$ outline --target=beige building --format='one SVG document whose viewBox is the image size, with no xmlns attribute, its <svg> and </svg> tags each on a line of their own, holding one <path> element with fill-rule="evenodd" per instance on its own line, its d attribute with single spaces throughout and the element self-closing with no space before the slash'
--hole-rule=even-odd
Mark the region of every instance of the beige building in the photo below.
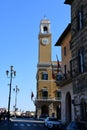
<svg viewBox="0 0 87 130">
<path fill-rule="evenodd" d="M 41 116 L 54 116 L 58 118 L 59 120 L 61 117 L 61 91 L 58 86 L 57 86 L 55 81 L 56 81 L 57 66 L 57 62 L 52 62 L 51 56 L 52 50 L 52 36 L 50 27 L 51 25 L 50 21 L 47 19 L 45 18 L 41 20 L 40 25 L 38 38 L 39 42 L 38 47 L 38 56 L 37 73 L 37 95 L 35 100 L 36 110 L 36 114 L 38 118 Z M 55 76 L 55 80 L 54 77 L 52 76 Z M 53 74 L 54 72 L 54 75 Z"/>
<path fill-rule="evenodd" d="M 71 40 L 71 24 L 69 24 L 64 31 L 56 43 L 55 46 L 61 46 L 62 63 L 62 72 L 61 76 L 62 74 L 62 78 L 61 80 L 57 80 L 57 84 L 61 87 L 62 96 L 61 103 L 61 120 L 64 124 L 65 122 L 69 123 L 72 120 L 74 120 L 74 110 L 72 102 L 73 96 L 73 87 L 72 82 L 71 67 L 71 50 L 70 46 Z"/>
<path fill-rule="evenodd" d="M 61 80 L 57 80 L 57 84 L 61 86 L 62 97 L 61 102 L 61 118 L 63 122 L 67 122 L 67 123 L 73 120 L 87 121 L 87 16 L 86 18 L 87 10 L 87 1 L 85 0 L 65 0 L 65 4 L 67 4 L 71 6 L 71 24 L 69 24 L 58 40 L 56 44 L 56 46 L 61 46 L 62 62 L 62 78 Z"/>
</svg>

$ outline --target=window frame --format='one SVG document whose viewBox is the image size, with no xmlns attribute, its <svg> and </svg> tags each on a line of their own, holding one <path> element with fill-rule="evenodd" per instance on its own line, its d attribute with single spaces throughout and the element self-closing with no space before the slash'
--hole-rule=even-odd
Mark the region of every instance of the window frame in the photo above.
<svg viewBox="0 0 87 130">
<path fill-rule="evenodd" d="M 48 80 L 48 73 L 46 72 L 42 72 L 42 76 L 41 79 L 44 80 Z"/>
<path fill-rule="evenodd" d="M 64 56 L 66 56 L 66 45 L 64 48 Z"/>
<path fill-rule="evenodd" d="M 80 48 L 78 52 L 78 56 L 79 58 L 78 57 L 79 61 L 79 71 L 80 73 L 84 73 L 84 48 L 82 48 L 84 47 Z"/>
<path fill-rule="evenodd" d="M 83 6 L 81 6 L 78 11 L 77 14 L 77 29 L 79 30 L 83 28 L 84 23 L 84 19 Z"/>
<path fill-rule="evenodd" d="M 48 99 L 48 90 L 44 88 L 42 91 L 42 99 Z"/>
<path fill-rule="evenodd" d="M 61 91 L 59 90 L 57 90 L 56 93 L 56 97 L 57 99 L 61 99 L 62 95 Z"/>
</svg>

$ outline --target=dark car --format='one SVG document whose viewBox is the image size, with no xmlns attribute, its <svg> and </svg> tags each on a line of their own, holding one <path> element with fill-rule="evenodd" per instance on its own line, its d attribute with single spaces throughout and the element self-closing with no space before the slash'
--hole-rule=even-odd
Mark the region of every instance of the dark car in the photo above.
<svg viewBox="0 0 87 130">
<path fill-rule="evenodd" d="M 39 120 L 44 121 L 45 120 L 47 116 L 45 115 L 41 115 L 39 118 Z"/>
<path fill-rule="evenodd" d="M 71 124 L 70 122 L 66 129 L 67 130 L 87 130 L 87 123 L 81 122 L 72 121 Z"/>
<path fill-rule="evenodd" d="M 58 128 L 58 130 L 60 130 L 61 126 L 60 128 L 61 124 L 60 120 L 59 122 L 57 118 L 53 117 L 48 117 L 44 120 L 46 121 L 44 122 L 46 127 L 50 128 L 48 129 Z"/>
</svg>

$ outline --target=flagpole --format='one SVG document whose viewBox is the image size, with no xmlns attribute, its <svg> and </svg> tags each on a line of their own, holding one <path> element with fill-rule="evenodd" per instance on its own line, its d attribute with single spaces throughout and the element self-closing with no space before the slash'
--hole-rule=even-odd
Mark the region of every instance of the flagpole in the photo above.
<svg viewBox="0 0 87 130">
<path fill-rule="evenodd" d="M 52 78 L 55 79 L 55 74 L 53 68 L 53 64 L 51 64 L 52 68 Z"/>
<path fill-rule="evenodd" d="M 59 74 L 61 66 L 57 55 L 56 53 L 57 63 L 57 71 Z"/>
</svg>

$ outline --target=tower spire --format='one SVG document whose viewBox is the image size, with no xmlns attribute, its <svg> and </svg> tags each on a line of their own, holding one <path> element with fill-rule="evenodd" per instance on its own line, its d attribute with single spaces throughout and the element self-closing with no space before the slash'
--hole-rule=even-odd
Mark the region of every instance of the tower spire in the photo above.
<svg viewBox="0 0 87 130">
<path fill-rule="evenodd" d="M 44 19 L 46 19 L 46 15 L 44 15 Z"/>
</svg>

